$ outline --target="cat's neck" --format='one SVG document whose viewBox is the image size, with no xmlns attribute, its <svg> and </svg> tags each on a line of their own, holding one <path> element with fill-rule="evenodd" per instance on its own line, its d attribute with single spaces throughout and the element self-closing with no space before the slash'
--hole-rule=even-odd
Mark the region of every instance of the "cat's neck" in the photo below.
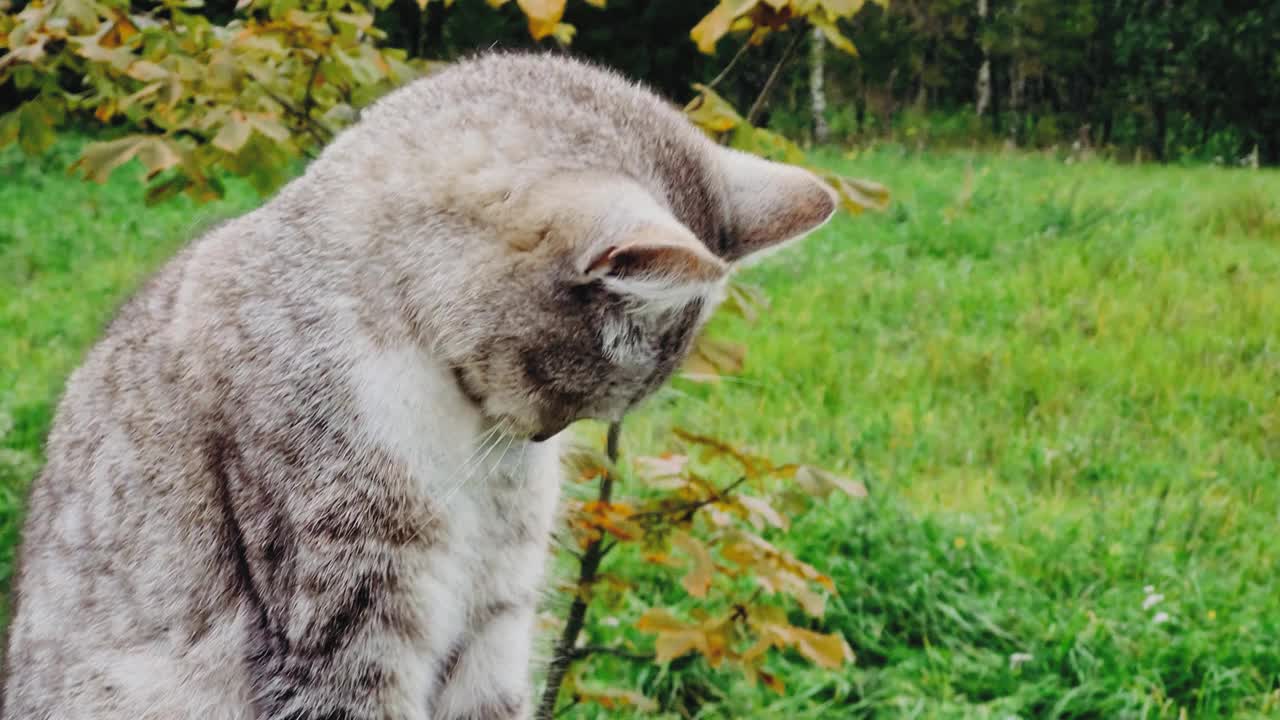
<svg viewBox="0 0 1280 720">
<path fill-rule="evenodd" d="M 411 475 L 433 496 L 461 491 L 469 482 L 496 473 L 522 473 L 521 465 L 536 447 L 536 454 L 555 453 L 554 444 L 538 444 L 506 432 L 507 428 L 484 417 L 475 403 L 461 391 L 451 370 L 421 347 L 409 343 L 385 346 L 365 337 L 349 368 L 349 381 L 353 400 L 355 429 L 367 441 L 379 445 L 405 464 Z"/>
</svg>

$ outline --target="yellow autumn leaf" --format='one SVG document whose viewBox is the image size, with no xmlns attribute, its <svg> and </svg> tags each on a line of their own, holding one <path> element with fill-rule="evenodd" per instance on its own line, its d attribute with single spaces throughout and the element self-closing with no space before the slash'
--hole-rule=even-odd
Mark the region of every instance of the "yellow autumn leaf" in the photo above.
<svg viewBox="0 0 1280 720">
<path fill-rule="evenodd" d="M 133 135 L 111 141 L 90 143 L 83 151 L 73 167 L 82 170 L 90 180 L 101 183 L 105 181 L 113 170 L 136 157 L 143 143 L 151 139 L 146 136 Z"/>
<path fill-rule="evenodd" d="M 235 154 L 239 152 L 247 142 L 253 129 L 244 114 L 237 110 L 233 110 L 228 116 L 227 120 L 221 127 L 213 139 L 212 144 L 228 153 Z"/>
<path fill-rule="evenodd" d="M 720 0 L 722 1 L 691 30 L 690 36 L 697 45 L 700 51 L 707 54 L 714 54 L 717 43 L 729 30 L 734 20 L 753 9 L 757 5 L 759 0 Z"/>
<path fill-rule="evenodd" d="M 657 712 L 659 705 L 654 701 L 638 692 L 626 690 L 607 688 L 589 688 L 579 683 L 575 688 L 574 697 L 581 702 L 591 702 L 607 710 L 617 710 L 632 709 L 647 713 Z"/>
<path fill-rule="evenodd" d="M 684 113 L 689 120 L 702 129 L 711 133 L 724 133 L 737 127 L 745 121 L 728 101 L 703 84 L 694 84 L 693 88 L 700 93 L 684 107 Z"/>
<path fill-rule="evenodd" d="M 837 25 L 818 14 L 810 15 L 810 23 L 819 30 L 828 41 L 836 48 L 852 56 L 858 56 L 856 47 L 839 29 Z"/>
<path fill-rule="evenodd" d="M 705 656 L 710 656 L 707 633 L 699 627 L 686 625 L 664 610 L 655 608 L 646 612 L 636 623 L 637 630 L 657 635 L 655 642 L 655 659 L 657 663 L 664 664 L 691 652 L 697 651 Z"/>
<path fill-rule="evenodd" d="M 181 154 L 176 146 L 168 138 L 152 137 L 141 143 L 138 149 L 137 157 L 147 170 L 148 179 L 163 171 L 178 165 L 182 160 Z"/>
<path fill-rule="evenodd" d="M 108 65 L 121 72 L 127 72 L 136 61 L 136 57 L 127 47 L 105 48 L 95 42 L 93 38 L 71 38 L 72 43 L 77 44 L 76 53 L 81 56 L 91 61 Z"/>
<path fill-rule="evenodd" d="M 820 4 L 833 16 L 840 17 L 849 17 L 857 13 L 865 4 L 865 0 L 820 0 Z"/>
<path fill-rule="evenodd" d="M 771 505 L 763 499 L 747 495 L 741 495 L 736 498 L 737 502 L 747 509 L 753 518 L 758 518 L 775 527 L 785 530 L 789 525 L 788 520 L 774 509 Z"/>
<path fill-rule="evenodd" d="M 855 655 L 843 636 L 837 633 L 825 634 L 793 626 L 781 619 L 757 625 L 757 630 L 776 647 L 792 647 L 809 661 L 825 669 L 835 669 L 855 660 Z M 756 644 L 759 648 L 763 639 Z"/>
<path fill-rule="evenodd" d="M 880 184 L 869 180 L 850 178 L 833 173 L 823 173 L 824 179 L 835 189 L 839 196 L 843 207 L 848 211 L 854 214 L 859 214 L 866 210 L 883 210 L 889 205 L 890 194 L 887 188 Z"/>
<path fill-rule="evenodd" d="M 799 628 L 791 627 L 788 632 L 788 638 L 798 652 L 809 660 L 826 669 L 836 669 L 845 663 L 854 661 L 854 653 L 842 636 L 836 633 L 823 634 Z"/>
<path fill-rule="evenodd" d="M 654 633 L 687 629 L 687 624 L 674 616 L 671 612 L 661 608 L 651 608 L 641 615 L 636 624 L 636 629 L 643 632 Z"/>
<path fill-rule="evenodd" d="M 826 498 L 834 490 L 838 490 L 853 498 L 865 498 L 868 494 L 865 484 L 855 480 L 848 479 L 822 469 L 811 466 L 800 466 L 793 475 L 794 483 L 805 492 L 815 497 Z"/>
<path fill-rule="evenodd" d="M 680 475 L 688 463 L 688 456 L 668 453 L 658 457 L 638 457 L 635 461 L 636 468 L 640 476 L 647 480 L 665 479 Z"/>
<path fill-rule="evenodd" d="M 691 566 L 681 581 L 682 585 L 689 594 L 696 598 L 705 598 L 711 586 L 715 569 L 715 565 L 709 551 L 702 542 L 686 533 L 680 532 L 672 535 L 672 544 L 690 557 L 692 561 Z"/>
<path fill-rule="evenodd" d="M 562 18 L 565 8 L 566 0 L 517 0 L 517 4 L 527 17 L 530 35 L 536 40 L 540 40 L 554 33 Z"/>
<path fill-rule="evenodd" d="M 786 591 L 794 597 L 806 614 L 812 617 L 821 619 L 824 615 L 826 600 L 822 594 L 818 593 L 801 583 L 796 583 Z"/>
<path fill-rule="evenodd" d="M 576 34 L 576 27 L 570 24 L 561 22 L 556 24 L 552 29 L 550 34 L 562 45 L 567 45 L 571 44 L 573 39 Z"/>
<path fill-rule="evenodd" d="M 282 143 L 289 141 L 290 135 L 289 130 L 273 115 L 264 113 L 258 113 L 249 117 L 249 121 L 254 129 L 263 135 L 276 141 Z"/>
<path fill-rule="evenodd" d="M 718 380 L 719 376 L 735 374 L 743 370 L 746 353 L 746 346 L 738 343 L 718 339 L 703 335 L 698 337 L 682 369 L 683 375 L 690 379 L 705 382 Z"/>
<path fill-rule="evenodd" d="M 659 633 L 653 647 L 654 653 L 654 660 L 660 665 L 696 651 L 707 655 L 707 636 L 697 630 L 683 630 L 677 633 Z"/>
</svg>

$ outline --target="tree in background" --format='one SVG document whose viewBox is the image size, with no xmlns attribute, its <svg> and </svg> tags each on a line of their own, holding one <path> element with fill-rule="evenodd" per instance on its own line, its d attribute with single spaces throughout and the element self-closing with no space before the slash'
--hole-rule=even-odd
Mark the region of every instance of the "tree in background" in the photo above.
<svg viewBox="0 0 1280 720">
<path fill-rule="evenodd" d="M 287 48 L 334 46 L 345 67 L 330 63 L 319 70 L 311 111 L 331 109 L 322 81 L 341 87 L 350 71 L 364 75 L 351 88 L 398 82 L 437 63 L 483 47 L 566 47 L 644 80 L 677 103 L 686 101 L 689 81 L 711 79 L 732 59 L 738 47 L 687 37 L 706 15 L 712 21 L 703 30 L 749 21 L 760 27 L 821 17 L 819 32 L 859 38 L 858 55 L 834 53 L 820 75 L 793 71 L 803 56 L 775 80 L 773 100 L 757 121 L 795 135 L 819 126 L 812 107 L 814 76 L 824 78 L 825 122 L 838 142 L 921 131 L 921 142 L 943 139 L 931 126 L 941 121 L 955 141 L 1005 137 L 1023 146 L 1043 147 L 1076 140 L 1157 158 L 1236 158 L 1254 151 L 1267 163 L 1280 158 L 1280 4 L 1227 0 L 1080 0 L 902 0 L 886 7 L 849 0 L 762 0 L 719 3 L 678 0 L 505 0 L 383 0 L 333 8 L 290 1 L 199 5 L 199 0 L 140 0 L 128 6 L 93 0 L 9 0 L 0 16 L 0 82 L 0 115 L 61 87 L 76 99 L 38 103 L 0 122 L 0 141 L 21 137 L 27 146 L 40 148 L 51 136 L 43 130 L 66 116 L 98 111 L 117 124 L 143 99 L 130 97 L 154 81 L 154 69 L 135 69 L 143 85 L 121 84 L 116 108 L 100 108 L 102 77 L 86 72 L 98 62 L 65 45 L 95 34 L 115 13 L 145 18 L 102 35 L 98 44 L 106 51 L 135 29 L 147 38 L 166 29 L 190 38 L 184 51 L 197 57 L 228 31 L 257 49 L 272 75 L 272 92 L 295 103 L 289 111 L 270 101 L 241 103 L 254 113 L 281 114 L 285 126 L 296 124 L 308 77 L 307 57 L 280 62 L 257 40 L 291 33 Z M 771 32 L 752 37 L 753 49 L 715 90 L 735 106 L 746 110 L 767 82 L 793 34 Z M 353 32 L 339 29 L 344 18 L 366 24 Z M 160 164 L 173 161 L 170 152 L 145 155 Z M 236 91 L 259 97 L 262 90 L 235 85 Z M 155 100 L 169 100 L 175 86 L 167 85 Z M 148 45 L 146 60 L 163 51 Z M 197 178 L 195 193 L 209 189 Z M 335 22 L 328 31 L 312 23 Z M 375 55 L 350 43 L 372 46 Z"/>
</svg>

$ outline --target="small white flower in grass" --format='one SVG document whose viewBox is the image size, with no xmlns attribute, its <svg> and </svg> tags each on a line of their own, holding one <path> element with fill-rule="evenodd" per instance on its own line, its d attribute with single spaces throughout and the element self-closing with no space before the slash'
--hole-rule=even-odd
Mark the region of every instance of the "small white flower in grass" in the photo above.
<svg viewBox="0 0 1280 720">
<path fill-rule="evenodd" d="M 1164 596 L 1161 594 L 1150 592 L 1144 600 L 1142 606 L 1144 611 L 1149 610 L 1164 600 Z"/>
<path fill-rule="evenodd" d="M 1150 594 L 1154 593 L 1155 589 L 1153 585 L 1147 585 L 1143 587 L 1143 592 L 1149 595 Z"/>
<path fill-rule="evenodd" d="M 609 616 L 608 617 L 602 618 L 600 624 L 609 627 L 617 627 L 621 624 L 617 617 Z"/>
<path fill-rule="evenodd" d="M 1171 619 L 1170 615 L 1166 612 L 1162 611 L 1155 614 L 1152 619 L 1152 622 L 1157 625 L 1163 624 L 1169 622 Z"/>
<path fill-rule="evenodd" d="M 1033 654 L 1022 652 L 1010 654 L 1009 659 L 1010 670 L 1015 670 L 1019 669 L 1024 664 L 1034 659 Z"/>
</svg>

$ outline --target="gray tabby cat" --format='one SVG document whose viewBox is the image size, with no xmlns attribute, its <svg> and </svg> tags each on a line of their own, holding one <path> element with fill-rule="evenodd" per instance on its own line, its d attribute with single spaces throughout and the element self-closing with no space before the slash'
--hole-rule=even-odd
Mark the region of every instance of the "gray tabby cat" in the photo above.
<svg viewBox="0 0 1280 720">
<path fill-rule="evenodd" d="M 7 655 L 3 717 L 15 720 L 443 720 L 519 718 L 529 713 L 529 658 L 533 621 L 558 500 L 557 434 L 578 418 L 618 419 L 677 368 L 735 262 L 820 226 L 835 209 L 831 192 L 811 174 L 718 147 L 652 94 L 606 71 L 547 56 L 492 55 L 462 63 L 389 94 L 265 206 L 207 233 L 166 265 L 123 309 L 69 382 L 48 442 L 48 464 L 31 493 Z"/>
</svg>

